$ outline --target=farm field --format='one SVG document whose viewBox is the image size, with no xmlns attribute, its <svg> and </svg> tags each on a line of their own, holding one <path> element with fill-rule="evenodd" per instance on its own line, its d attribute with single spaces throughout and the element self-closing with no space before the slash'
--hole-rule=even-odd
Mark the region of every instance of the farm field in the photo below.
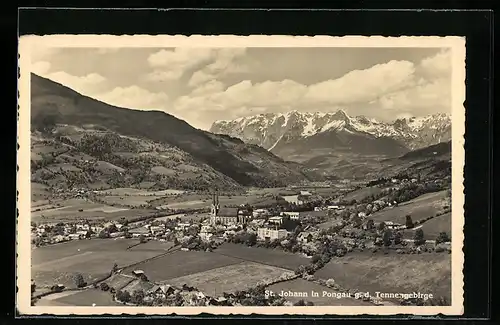
<svg viewBox="0 0 500 325">
<path fill-rule="evenodd" d="M 255 286 L 260 282 L 267 280 L 274 280 L 284 273 L 288 273 L 291 271 L 284 269 L 252 262 L 242 262 L 240 263 L 226 266 L 192 274 L 168 280 L 168 283 L 175 286 L 181 286 L 184 284 L 197 288 L 206 294 L 215 296 L 220 295 L 224 292 L 231 293 L 239 290 L 243 290 Z"/>
<path fill-rule="evenodd" d="M 149 209 L 133 209 L 117 207 L 113 207 L 108 205 L 97 203 L 87 203 L 87 205 L 73 206 L 69 206 L 64 202 L 60 202 L 61 207 L 51 207 L 45 210 L 35 211 L 31 213 L 31 220 L 37 223 L 47 223 L 68 222 L 72 222 L 79 219 L 87 219 L 95 221 L 103 221 L 118 220 L 125 217 L 128 220 L 132 220 L 136 218 L 150 215 L 152 216 L 158 211 Z M 84 211 L 79 211 L 81 209 Z"/>
<path fill-rule="evenodd" d="M 116 290 L 120 290 L 136 279 L 135 277 L 119 274 L 115 274 L 112 276 L 104 281 L 110 288 L 114 288 Z"/>
<path fill-rule="evenodd" d="M 174 246 L 173 242 L 161 242 L 157 240 L 151 240 L 147 242 L 139 244 L 139 245 L 132 247 L 128 250 L 132 252 L 137 251 L 159 251 L 163 252 L 168 250 L 174 247 Z"/>
<path fill-rule="evenodd" d="M 41 200 L 45 200 L 49 198 L 51 195 L 49 190 L 47 186 L 43 184 L 34 182 L 31 182 L 31 201 L 34 202 Z"/>
<path fill-rule="evenodd" d="M 120 267 L 128 266 L 159 255 L 164 251 L 147 250 L 143 251 L 131 251 L 126 248 L 138 241 L 122 239 L 118 240 L 104 239 L 90 240 L 71 241 L 65 243 L 42 247 L 32 250 L 32 277 L 38 287 L 50 286 L 57 284 L 62 284 L 69 288 L 75 287 L 74 276 L 79 273 L 83 276 L 84 280 L 89 283 L 106 277 L 109 273 L 115 263 Z"/>
<path fill-rule="evenodd" d="M 239 259 L 215 254 L 210 252 L 194 251 L 173 251 L 163 256 L 137 265 L 133 267 L 126 268 L 121 272 L 124 274 L 131 274 L 132 271 L 139 269 L 144 271 L 149 280 L 156 282 L 160 282 L 187 275 L 234 264 L 241 262 Z M 142 250 L 141 254 L 145 252 Z"/>
<path fill-rule="evenodd" d="M 184 194 L 161 198 L 150 202 L 152 206 L 160 208 L 181 209 L 193 209 L 208 208 L 211 203 L 211 196 L 208 194 L 193 194 Z M 263 195 L 248 194 L 248 195 L 219 196 L 219 199 L 221 207 L 231 205 L 239 205 L 248 203 L 257 207 L 267 205 L 275 202 L 273 194 Z"/>
<path fill-rule="evenodd" d="M 370 218 L 377 222 L 388 221 L 404 224 L 406 220 L 406 215 L 411 215 L 413 222 L 432 216 L 436 215 L 436 213 L 443 211 L 446 204 L 446 190 L 434 193 L 429 193 L 425 194 L 407 202 L 405 202 L 395 207 L 390 208 L 386 208 L 371 215 Z"/>
<path fill-rule="evenodd" d="M 61 296 L 62 297 L 52 297 L 52 295 L 40 299 L 41 304 L 37 303 L 36 305 L 43 305 L 43 301 L 49 300 L 53 305 L 70 306 L 93 306 L 94 303 L 96 307 L 97 306 L 123 306 L 123 304 L 118 303 L 113 300 L 112 295 L 108 292 L 102 291 L 98 289 L 86 289 L 86 290 L 66 292 L 69 293 Z M 46 299 L 50 297 L 52 299 Z"/>
<path fill-rule="evenodd" d="M 374 304 L 353 298 L 340 298 L 323 296 L 323 291 L 331 292 L 335 292 L 334 289 L 309 281 L 300 278 L 277 283 L 267 287 L 266 290 L 270 290 L 277 294 L 278 294 L 282 291 L 287 292 L 287 291 L 298 292 L 305 292 L 308 294 L 308 298 L 294 297 L 285 297 L 285 299 L 293 303 L 295 303 L 302 299 L 305 301 L 309 301 L 314 303 L 314 305 L 321 306 L 369 306 Z M 311 293 L 312 291 L 319 293 L 319 297 L 313 297 Z"/>
<path fill-rule="evenodd" d="M 225 243 L 219 247 L 212 253 L 224 256 L 228 256 L 242 260 L 270 265 L 290 270 L 294 270 L 301 265 L 309 264 L 310 262 L 308 258 L 278 250 L 269 249 L 257 247 L 250 247 L 243 245 L 229 243 Z"/>
<path fill-rule="evenodd" d="M 36 265 L 50 261 L 56 260 L 70 256 L 87 252 L 108 251 L 125 251 L 130 246 L 131 246 L 140 242 L 136 239 L 92 239 L 90 240 L 75 240 L 52 245 L 39 247 L 31 251 L 32 264 Z"/>
<path fill-rule="evenodd" d="M 103 196 L 99 198 L 109 205 L 119 205 L 131 207 L 138 207 L 142 205 L 146 205 L 149 204 L 149 201 L 155 200 L 156 196 L 138 195 L 125 195 L 119 196 L 117 195 L 113 196 Z"/>
<path fill-rule="evenodd" d="M 435 217 L 429 220 L 418 226 L 413 229 L 406 229 L 403 234 L 403 237 L 406 238 L 413 239 L 416 229 L 421 228 L 424 233 L 424 238 L 434 240 L 438 236 L 440 232 L 446 232 L 451 239 L 451 228 L 451 213 L 447 213 L 442 215 Z"/>
<path fill-rule="evenodd" d="M 368 187 L 362 188 L 346 194 L 341 198 L 344 200 L 349 201 L 354 200 L 359 201 L 369 196 L 379 194 L 384 189 L 374 186 L 370 187 Z"/>
<path fill-rule="evenodd" d="M 106 196 L 126 196 L 130 195 L 135 196 L 150 196 L 154 198 L 155 196 L 176 195 L 184 194 L 186 191 L 178 190 L 174 190 L 170 189 L 158 191 L 150 191 L 142 189 L 132 188 L 116 188 L 112 189 L 100 191 L 97 191 L 97 193 Z"/>
<path fill-rule="evenodd" d="M 369 291 L 373 295 L 375 291 L 384 292 L 411 292 L 432 293 L 435 297 L 444 296 L 451 300 L 451 255 L 444 253 L 432 253 L 405 255 L 393 254 L 385 255 L 381 253 L 374 254 L 369 252 L 353 252 L 341 258 L 336 258 L 329 262 L 326 266 L 315 273 L 315 277 L 325 279 L 333 278 L 340 286 L 349 289 L 357 289 L 364 292 Z"/>
</svg>

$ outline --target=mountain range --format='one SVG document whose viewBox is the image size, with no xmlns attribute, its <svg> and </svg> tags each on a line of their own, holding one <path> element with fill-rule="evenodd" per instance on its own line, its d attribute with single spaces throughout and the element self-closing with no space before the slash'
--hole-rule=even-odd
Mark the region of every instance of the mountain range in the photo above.
<svg viewBox="0 0 500 325">
<path fill-rule="evenodd" d="M 74 90 L 45 78 L 32 74 L 31 79 L 32 168 L 32 179 L 57 185 L 65 184 L 69 186 L 92 184 L 96 187 L 129 186 L 134 183 L 148 183 L 160 188 L 173 188 L 177 187 L 207 189 L 216 186 L 224 188 L 239 188 L 248 186 L 273 187 L 314 179 L 316 175 L 297 163 L 289 162 L 254 144 L 246 144 L 240 139 L 225 135 L 216 135 L 193 127 L 184 121 L 162 111 L 144 111 L 115 107 L 78 93 Z"/>
<path fill-rule="evenodd" d="M 377 155 L 389 157 L 399 156 L 409 151 L 430 146 L 442 142 L 451 140 L 451 119 L 449 115 L 441 113 L 420 117 L 398 119 L 389 123 L 380 122 L 375 119 L 362 116 L 349 116 L 343 109 L 330 113 L 303 113 L 295 111 L 276 114 L 271 113 L 239 118 L 234 120 L 215 121 L 209 131 L 218 134 L 225 134 L 239 138 L 248 143 L 258 144 L 283 158 L 302 162 L 314 157 L 331 154 L 336 155 Z"/>
</svg>

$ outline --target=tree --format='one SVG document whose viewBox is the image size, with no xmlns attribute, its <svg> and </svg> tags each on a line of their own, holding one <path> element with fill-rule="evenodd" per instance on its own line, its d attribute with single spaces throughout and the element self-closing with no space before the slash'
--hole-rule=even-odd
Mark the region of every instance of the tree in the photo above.
<svg viewBox="0 0 500 325">
<path fill-rule="evenodd" d="M 131 300 L 131 302 L 137 305 L 138 305 L 142 304 L 145 296 L 144 291 L 140 290 L 135 290 L 132 295 Z"/>
<path fill-rule="evenodd" d="M 386 229 L 386 224 L 385 222 L 381 222 L 378 226 L 378 230 L 383 231 Z"/>
<path fill-rule="evenodd" d="M 86 286 L 86 282 L 85 282 L 82 274 L 78 273 L 74 276 L 74 281 L 77 288 L 81 288 Z"/>
<path fill-rule="evenodd" d="M 398 245 L 401 244 L 402 240 L 402 236 L 400 232 L 396 232 L 394 235 L 394 244 Z"/>
<path fill-rule="evenodd" d="M 100 289 L 103 291 L 108 291 L 110 289 L 108 284 L 104 282 L 103 281 L 100 285 Z"/>
<path fill-rule="evenodd" d="M 254 233 L 249 233 L 246 239 L 246 245 L 250 246 L 254 246 L 256 244 L 257 240 L 257 235 Z"/>
<path fill-rule="evenodd" d="M 419 246 L 424 244 L 425 243 L 424 234 L 423 230 L 420 228 L 416 230 L 414 237 L 414 241 L 415 245 Z"/>
<path fill-rule="evenodd" d="M 374 221 L 372 219 L 368 219 L 367 223 L 366 224 L 366 228 L 370 230 L 374 228 Z"/>
<path fill-rule="evenodd" d="M 317 254 L 313 256 L 312 255 L 311 262 L 312 264 L 316 264 L 317 263 L 321 260 L 321 256 Z"/>
<path fill-rule="evenodd" d="M 90 239 L 92 235 L 92 231 L 90 230 L 89 229 L 86 233 L 85 238 L 89 239 L 89 237 Z"/>
<path fill-rule="evenodd" d="M 111 237 L 110 236 L 109 232 L 105 231 L 107 230 L 103 230 L 99 233 L 98 237 L 102 239 L 107 238 Z"/>
<path fill-rule="evenodd" d="M 306 306 L 306 304 L 304 300 L 302 299 L 300 300 L 295 303 L 294 302 L 294 306 Z"/>
<path fill-rule="evenodd" d="M 406 215 L 406 228 L 409 229 L 413 228 L 414 226 L 414 224 L 410 215 Z"/>
<path fill-rule="evenodd" d="M 140 235 L 139 239 L 140 243 L 145 243 L 147 241 L 144 235 Z"/>
<path fill-rule="evenodd" d="M 448 242 L 451 240 L 446 232 L 440 232 L 437 238 L 436 239 L 436 244 L 445 243 L 443 242 Z"/>
<path fill-rule="evenodd" d="M 36 285 L 34 281 L 32 281 L 31 284 L 31 293 L 33 294 L 36 290 Z"/>
<path fill-rule="evenodd" d="M 114 263 L 114 264 L 112 268 L 112 272 L 116 272 L 118 269 L 118 267 L 117 263 Z"/>
<path fill-rule="evenodd" d="M 58 119 L 58 115 L 54 113 L 50 113 L 46 114 L 40 114 L 36 116 L 32 119 L 32 124 L 35 129 L 43 133 L 47 133 L 49 134 L 52 132 L 56 125 Z"/>
<path fill-rule="evenodd" d="M 383 245 L 387 247 L 391 245 L 391 240 L 392 234 L 390 230 L 385 230 L 384 234 L 383 235 Z"/>
<path fill-rule="evenodd" d="M 131 298 L 131 296 L 129 292 L 127 291 L 123 291 L 119 290 L 116 294 L 116 299 L 125 303 L 130 302 Z"/>
</svg>

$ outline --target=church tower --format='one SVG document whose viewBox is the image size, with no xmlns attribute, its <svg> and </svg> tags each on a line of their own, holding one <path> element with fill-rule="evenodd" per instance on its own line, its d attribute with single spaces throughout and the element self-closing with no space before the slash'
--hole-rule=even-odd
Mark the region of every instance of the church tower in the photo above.
<svg viewBox="0 0 500 325">
<path fill-rule="evenodd" d="M 211 216 L 217 216 L 219 209 L 220 209 L 219 202 L 218 192 L 216 190 L 212 195 Z"/>
</svg>

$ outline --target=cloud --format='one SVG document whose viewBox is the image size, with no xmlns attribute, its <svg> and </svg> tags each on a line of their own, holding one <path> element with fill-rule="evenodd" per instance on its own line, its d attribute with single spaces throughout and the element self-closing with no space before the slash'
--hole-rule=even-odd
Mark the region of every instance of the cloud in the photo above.
<svg viewBox="0 0 500 325">
<path fill-rule="evenodd" d="M 443 51 L 416 64 L 408 61 L 391 61 L 362 70 L 354 70 L 338 78 L 309 85 L 302 84 L 292 80 L 270 81 L 255 83 L 250 80 L 243 80 L 224 89 L 211 78 L 213 76 L 207 67 L 194 73 L 189 81 L 189 85 L 196 88 L 189 95 L 183 96 L 174 101 L 173 106 L 176 112 L 190 122 L 203 123 L 202 115 L 207 120 L 223 118 L 228 119 L 265 112 L 284 112 L 293 109 L 301 111 L 327 111 L 340 106 L 359 114 L 371 116 L 376 115 L 383 119 L 393 119 L 396 115 L 415 116 L 449 110 L 451 95 L 449 52 Z M 373 114 L 373 110 L 377 110 L 377 114 Z M 196 117 L 192 112 L 197 111 Z M 221 63 L 220 67 L 227 67 Z"/>
<path fill-rule="evenodd" d="M 197 71 L 193 74 L 187 84 L 191 87 L 195 87 L 208 81 L 211 80 L 215 79 L 215 75 L 206 72 L 203 70 L 199 70 L 201 71 Z"/>
<path fill-rule="evenodd" d="M 147 60 L 151 67 L 156 68 L 153 72 L 149 74 L 149 79 L 155 81 L 178 79 L 188 70 L 204 62 L 212 60 L 214 56 L 214 50 L 209 48 L 176 48 L 173 50 L 161 50 L 150 55 Z"/>
<path fill-rule="evenodd" d="M 163 81 L 179 79 L 188 72 L 199 68 L 192 76 L 188 86 L 195 87 L 211 79 L 215 79 L 220 76 L 232 73 L 239 73 L 248 71 L 248 68 L 241 62 L 236 62 L 246 55 L 246 48 L 176 48 L 173 50 L 161 50 L 152 54 L 148 58 L 148 63 L 154 70 L 146 75 L 146 79 L 152 81 Z"/>
<path fill-rule="evenodd" d="M 414 77 L 415 67 L 412 62 L 404 61 L 391 61 L 387 63 L 376 65 L 370 68 L 362 70 L 354 70 L 337 79 L 325 81 L 310 86 L 305 97 L 309 102 L 316 102 L 320 101 L 335 104 L 347 104 L 359 102 L 367 102 L 387 93 L 390 93 L 400 89 L 408 87 L 415 83 Z"/>
<path fill-rule="evenodd" d="M 164 110 L 169 101 L 168 95 L 163 92 L 155 93 L 134 85 L 135 86 L 123 87 L 116 87 L 109 92 L 97 95 L 95 97 L 102 101 L 115 106 L 135 109 L 148 110 Z"/>
<path fill-rule="evenodd" d="M 206 95 L 214 93 L 220 92 L 225 89 L 224 88 L 224 84 L 222 82 L 215 80 L 211 80 L 206 83 L 201 85 L 195 89 L 191 92 L 191 95 L 195 95 L 197 96 L 202 95 Z"/>
<path fill-rule="evenodd" d="M 103 84 L 108 80 L 101 75 L 96 73 L 92 73 L 82 76 L 75 76 L 67 73 L 63 71 L 59 71 L 47 74 L 43 74 L 42 76 L 54 81 L 62 84 L 82 94 L 86 95 L 90 95 L 102 89 Z"/>
<path fill-rule="evenodd" d="M 50 62 L 44 61 L 39 61 L 32 64 L 31 65 L 31 71 L 36 74 L 42 76 L 47 74 L 51 67 L 51 66 Z"/>
<path fill-rule="evenodd" d="M 379 104 L 380 107 L 387 110 L 402 110 L 412 112 L 414 116 L 418 113 L 425 114 L 435 113 L 436 110 L 443 111 L 450 107 L 451 103 L 451 80 L 444 78 L 443 78 L 427 82 L 422 82 L 414 87 L 409 88 L 396 92 L 385 95 L 376 101 L 375 104 Z"/>
<path fill-rule="evenodd" d="M 419 71 L 424 77 L 429 79 L 442 78 L 450 78 L 452 70 L 451 57 L 451 51 L 448 49 L 443 49 L 436 55 L 422 60 L 419 66 Z"/>
</svg>

